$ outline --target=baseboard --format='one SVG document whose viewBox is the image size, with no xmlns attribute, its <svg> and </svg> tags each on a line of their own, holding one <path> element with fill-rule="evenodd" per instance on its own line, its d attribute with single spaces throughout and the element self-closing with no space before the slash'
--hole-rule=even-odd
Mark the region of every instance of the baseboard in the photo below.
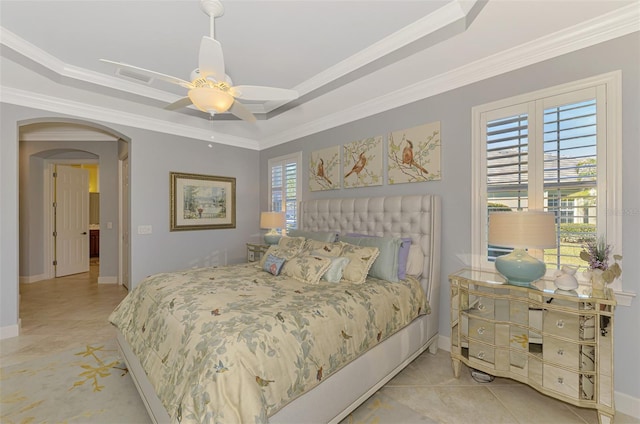
<svg viewBox="0 0 640 424">
<path fill-rule="evenodd" d="M 627 394 L 615 391 L 615 403 L 616 411 L 633 417 L 640 420 L 640 398 L 635 398 Z"/>
<path fill-rule="evenodd" d="M 451 344 L 450 337 L 441 335 L 439 335 L 438 340 L 438 348 L 448 352 L 450 352 L 451 346 Z"/>
<path fill-rule="evenodd" d="M 635 418 L 640 419 L 640 399 L 618 391 L 616 391 L 614 395 L 616 411 Z M 439 335 L 438 342 L 438 348 L 450 352 L 451 346 L 450 337 Z"/>
<path fill-rule="evenodd" d="M 1 327 L 0 328 L 0 340 L 19 336 L 20 330 L 20 321 L 18 324 L 9 326 Z"/>
<path fill-rule="evenodd" d="M 19 279 L 19 283 L 22 284 L 24 283 L 27 284 L 48 279 L 48 276 L 45 274 L 39 274 L 41 275 L 25 276 L 20 276 Z"/>
<path fill-rule="evenodd" d="M 116 284 L 118 283 L 118 279 L 116 276 L 112 276 L 104 277 L 100 276 L 99 278 L 98 276 L 98 284 Z"/>
</svg>

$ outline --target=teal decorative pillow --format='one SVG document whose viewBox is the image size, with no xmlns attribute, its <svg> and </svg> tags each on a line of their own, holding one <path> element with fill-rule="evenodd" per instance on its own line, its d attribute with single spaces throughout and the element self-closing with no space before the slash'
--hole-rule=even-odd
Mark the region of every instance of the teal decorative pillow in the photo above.
<svg viewBox="0 0 640 424">
<path fill-rule="evenodd" d="M 393 282 L 398 282 L 398 256 L 402 241 L 399 237 L 357 237 L 341 236 L 339 240 L 353 245 L 371 247 L 376 247 L 379 251 L 379 255 L 367 273 L 373 277 Z"/>
<path fill-rule="evenodd" d="M 275 276 L 279 275 L 283 266 L 285 262 L 285 258 L 280 258 L 271 254 L 268 254 L 265 261 L 263 265 L 263 270 L 270 273 Z"/>
<path fill-rule="evenodd" d="M 320 279 L 327 281 L 331 283 L 339 283 L 343 275 L 344 270 L 349 263 L 350 259 L 341 255 L 340 257 L 331 257 L 331 265 L 323 275 Z"/>
</svg>

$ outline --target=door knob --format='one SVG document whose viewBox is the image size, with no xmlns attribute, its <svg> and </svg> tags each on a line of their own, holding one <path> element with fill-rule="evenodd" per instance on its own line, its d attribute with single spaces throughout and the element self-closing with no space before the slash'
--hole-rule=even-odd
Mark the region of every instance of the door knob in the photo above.
<svg viewBox="0 0 640 424">
<path fill-rule="evenodd" d="M 82 235 L 86 235 L 87 234 L 86 230 L 85 232 L 81 233 Z"/>
</svg>

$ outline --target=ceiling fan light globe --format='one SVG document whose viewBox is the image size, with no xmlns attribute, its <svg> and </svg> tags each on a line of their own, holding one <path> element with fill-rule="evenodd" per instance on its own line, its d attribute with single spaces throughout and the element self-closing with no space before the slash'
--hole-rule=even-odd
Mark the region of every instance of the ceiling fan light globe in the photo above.
<svg viewBox="0 0 640 424">
<path fill-rule="evenodd" d="M 212 110 L 218 113 L 226 112 L 234 102 L 234 98 L 228 93 L 213 87 L 200 87 L 189 90 L 188 96 L 197 108 L 204 112 L 210 113 Z"/>
</svg>

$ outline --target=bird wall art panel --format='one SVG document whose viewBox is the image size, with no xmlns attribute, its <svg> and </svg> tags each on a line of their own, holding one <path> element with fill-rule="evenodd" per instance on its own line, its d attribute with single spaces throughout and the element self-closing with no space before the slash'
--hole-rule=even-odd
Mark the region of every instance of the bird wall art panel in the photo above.
<svg viewBox="0 0 640 424">
<path fill-rule="evenodd" d="M 343 187 L 347 188 L 383 185 L 383 163 L 382 136 L 376 136 L 363 139 L 343 145 Z"/>
<path fill-rule="evenodd" d="M 310 191 L 316 191 L 340 189 L 340 146 L 334 146 L 332 147 L 312 152 L 310 153 L 309 173 L 309 187 Z"/>
<path fill-rule="evenodd" d="M 388 137 L 388 184 L 398 184 L 412 182 L 432 181 L 441 179 L 441 168 L 440 151 L 441 147 L 440 130 L 440 121 L 390 133 Z"/>
</svg>

